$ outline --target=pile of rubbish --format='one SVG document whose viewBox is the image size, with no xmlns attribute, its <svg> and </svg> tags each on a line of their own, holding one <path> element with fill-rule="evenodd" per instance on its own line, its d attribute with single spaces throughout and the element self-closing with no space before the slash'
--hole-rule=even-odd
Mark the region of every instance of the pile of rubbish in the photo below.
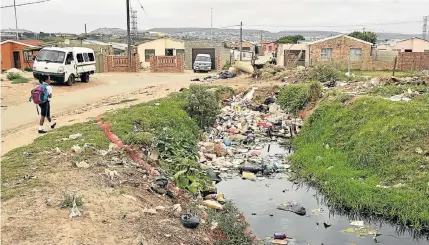
<svg viewBox="0 0 429 245">
<path fill-rule="evenodd" d="M 265 65 L 262 69 L 256 70 L 255 71 L 252 76 L 254 79 L 267 80 L 280 80 L 283 82 L 288 82 L 295 83 L 301 81 L 306 81 L 307 79 L 307 71 L 305 67 L 301 66 L 291 69 L 287 69 L 286 67 L 282 67 L 271 65 Z"/>
<path fill-rule="evenodd" d="M 244 179 L 254 180 L 265 175 L 270 175 L 276 172 L 287 169 L 290 167 L 282 154 L 270 154 L 270 149 L 272 152 L 275 147 L 287 144 L 287 139 L 292 137 L 298 133 L 302 123 L 301 119 L 296 119 L 285 113 L 280 108 L 275 102 L 275 95 L 271 95 L 261 105 L 253 105 L 251 101 L 255 92 L 255 88 L 245 95 L 240 94 L 226 101 L 227 105 L 221 109 L 221 113 L 218 117 L 214 126 L 206 130 L 206 140 L 199 143 L 198 161 L 203 165 L 201 166 L 212 169 L 218 174 L 232 170 L 238 171 Z"/>
<path fill-rule="evenodd" d="M 228 79 L 236 77 L 236 73 L 235 73 L 231 71 L 223 71 L 216 75 L 209 75 L 202 78 L 196 77 L 198 78 L 191 79 L 191 81 L 211 82 L 212 82 L 219 79 Z"/>
</svg>

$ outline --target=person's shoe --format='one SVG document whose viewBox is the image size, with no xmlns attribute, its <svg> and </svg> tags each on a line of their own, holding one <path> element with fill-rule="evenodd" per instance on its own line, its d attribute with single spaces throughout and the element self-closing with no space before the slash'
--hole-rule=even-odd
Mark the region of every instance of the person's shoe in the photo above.
<svg viewBox="0 0 429 245">
<path fill-rule="evenodd" d="M 40 130 L 39 128 L 38 133 L 41 134 L 45 134 L 48 132 L 46 130 L 42 129 Z"/>
<path fill-rule="evenodd" d="M 54 129 L 56 125 L 56 123 L 55 123 L 51 125 L 51 129 Z"/>
</svg>

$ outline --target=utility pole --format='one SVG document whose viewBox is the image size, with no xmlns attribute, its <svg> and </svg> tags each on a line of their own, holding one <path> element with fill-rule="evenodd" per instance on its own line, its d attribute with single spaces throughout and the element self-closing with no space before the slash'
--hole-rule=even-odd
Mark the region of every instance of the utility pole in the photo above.
<svg viewBox="0 0 429 245">
<path fill-rule="evenodd" d="M 130 28 L 130 1 L 128 0 L 126 0 L 127 22 L 127 35 L 128 51 L 127 49 L 128 57 L 128 70 L 131 71 L 131 61 L 132 63 L 131 54 L 131 45 Z"/>
<path fill-rule="evenodd" d="M 243 44 L 242 29 L 242 22 L 240 22 L 240 61 L 242 61 L 242 48 Z"/>
<path fill-rule="evenodd" d="M 87 24 L 85 22 L 85 38 L 87 38 Z"/>
<path fill-rule="evenodd" d="M 16 31 L 15 29 L 16 33 L 16 40 L 19 40 L 18 27 L 17 17 L 16 4 L 16 0 L 14 0 L 14 5 L 15 21 L 15 25 Z"/>
<path fill-rule="evenodd" d="M 424 16 L 423 19 L 423 26 L 422 39 L 427 40 L 428 38 L 428 31 L 429 33 L 428 26 L 428 20 L 429 16 Z"/>
<path fill-rule="evenodd" d="M 213 25 L 213 8 L 211 8 L 211 41 L 213 45 L 213 29 L 212 31 Z"/>
</svg>

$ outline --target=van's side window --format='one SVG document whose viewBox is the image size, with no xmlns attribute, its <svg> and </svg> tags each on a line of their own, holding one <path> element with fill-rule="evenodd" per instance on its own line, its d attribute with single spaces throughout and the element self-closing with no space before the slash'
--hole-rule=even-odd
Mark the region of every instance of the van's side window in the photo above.
<svg viewBox="0 0 429 245">
<path fill-rule="evenodd" d="M 73 55 L 71 52 L 67 54 L 66 61 L 68 63 L 72 63 L 70 62 L 74 60 Z"/>
<path fill-rule="evenodd" d="M 89 61 L 95 61 L 94 53 L 88 53 L 89 59 Z"/>
<path fill-rule="evenodd" d="M 84 62 L 83 56 L 80 52 L 78 55 L 77 53 L 77 61 L 80 63 Z"/>
<path fill-rule="evenodd" d="M 84 61 L 87 62 L 89 61 L 89 58 L 87 53 L 83 53 Z"/>
</svg>

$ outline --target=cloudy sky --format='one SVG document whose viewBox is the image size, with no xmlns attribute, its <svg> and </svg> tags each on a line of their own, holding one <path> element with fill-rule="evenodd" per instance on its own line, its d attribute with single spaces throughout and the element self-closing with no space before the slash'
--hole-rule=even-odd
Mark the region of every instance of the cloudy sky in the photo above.
<svg viewBox="0 0 429 245">
<path fill-rule="evenodd" d="M 393 32 L 418 34 L 422 32 L 423 15 L 429 15 L 429 0 L 267 0 L 130 0 L 132 7 L 138 10 L 139 29 L 147 29 L 157 27 L 210 27 L 210 8 L 213 8 L 213 27 L 224 27 L 236 25 L 242 21 L 245 29 L 262 29 L 271 31 L 292 30 L 325 30 L 349 32 L 355 30 L 360 30 L 365 26 L 367 30 L 382 32 Z M 126 11 L 125 0 L 53 0 L 49 2 L 32 5 L 17 7 L 18 27 L 37 32 L 63 32 L 80 33 L 84 32 L 84 23 L 88 24 L 88 31 L 103 27 L 116 27 L 126 29 Z M 15 28 L 13 8 L 1 8 L 1 28 Z M 13 4 L 13 0 L 1 0 L 2 6 Z M 16 0 L 16 4 L 36 1 L 38 0 Z M 147 16 L 141 8 L 140 3 L 144 6 Z"/>
</svg>

